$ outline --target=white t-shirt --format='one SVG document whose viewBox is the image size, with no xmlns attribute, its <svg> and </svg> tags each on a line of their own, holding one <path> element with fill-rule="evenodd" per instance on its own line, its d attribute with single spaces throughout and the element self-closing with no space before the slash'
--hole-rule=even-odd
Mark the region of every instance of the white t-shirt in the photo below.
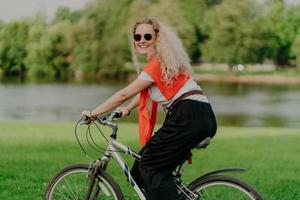
<svg viewBox="0 0 300 200">
<path fill-rule="evenodd" d="M 167 108 L 178 98 L 183 94 L 190 91 L 195 90 L 202 90 L 198 84 L 192 79 L 189 79 L 182 87 L 173 97 L 172 99 L 168 100 L 163 96 L 158 87 L 154 84 L 149 88 L 149 92 L 151 99 L 157 102 L 165 108 Z M 204 102 L 209 103 L 209 102 L 208 98 L 204 95 L 198 94 L 194 94 L 196 95 L 191 95 L 185 98 L 185 99 L 189 99 Z M 143 71 L 143 72 L 139 73 L 141 74 L 137 77 L 140 79 L 148 81 L 155 82 L 151 77 L 150 75 Z"/>
</svg>

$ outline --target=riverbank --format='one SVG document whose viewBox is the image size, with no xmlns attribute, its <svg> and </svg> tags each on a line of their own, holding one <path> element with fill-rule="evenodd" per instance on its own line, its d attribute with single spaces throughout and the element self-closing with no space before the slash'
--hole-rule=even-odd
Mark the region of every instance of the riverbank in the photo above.
<svg viewBox="0 0 300 200">
<path fill-rule="evenodd" d="M 273 67 L 268 67 L 268 65 L 263 67 L 256 67 L 256 68 L 252 66 L 247 68 L 246 67 L 241 70 L 238 67 L 234 68 L 230 68 L 226 65 L 220 65 L 214 66 L 210 64 L 208 68 L 205 64 L 205 66 L 193 66 L 194 73 L 193 77 L 197 82 L 222 83 L 235 83 L 258 84 L 264 84 L 281 85 L 285 84 L 300 85 L 300 71 L 294 68 L 283 68 L 281 69 Z M 107 73 L 97 74 L 82 73 L 69 74 L 62 79 L 58 80 L 53 77 L 5 77 L 0 75 L 0 83 L 52 83 L 56 82 L 73 83 L 81 83 L 118 82 L 125 82 L 127 83 L 133 81 L 137 76 L 135 69 L 131 67 L 128 67 L 121 72 L 112 74 Z"/>
<path fill-rule="evenodd" d="M 198 73 L 193 76 L 194 80 L 198 82 L 213 82 L 213 83 L 217 82 L 224 83 L 237 83 L 258 84 L 262 84 L 260 83 L 267 84 L 279 84 L 277 85 L 286 84 L 300 84 L 300 78 L 298 77 L 294 77 L 282 75 L 250 75 L 232 74 L 228 73 L 220 74 L 206 73 L 208 72 L 204 73 Z"/>
<path fill-rule="evenodd" d="M 184 180 L 187 181 L 204 173 L 221 168 L 236 167 L 248 168 L 247 172 L 241 174 L 237 173 L 231 175 L 241 178 L 253 186 L 263 195 L 264 199 L 272 200 L 279 199 L 283 200 L 300 199 L 300 188 L 298 187 L 300 183 L 299 169 L 300 161 L 295 158 L 300 149 L 299 145 L 296 141 L 300 140 L 300 129 L 278 128 L 249 128 L 227 127 L 219 127 L 216 136 L 206 150 L 196 151 L 193 152 L 193 164 L 185 167 Z M 96 158 L 97 154 L 89 149 L 88 150 L 90 157 L 85 157 L 82 153 L 74 135 L 74 123 L 31 123 L 17 122 L 19 123 L 0 122 L 0 157 L 1 161 L 0 166 L 0 199 L 20 200 L 18 199 L 29 200 L 41 199 L 47 183 L 56 172 L 67 165 L 75 163 L 87 163 Z M 120 123 L 119 130 L 118 140 L 129 145 L 136 150 L 140 149 L 137 143 L 137 124 L 127 123 Z M 126 199 L 131 200 L 137 199 L 132 190 L 123 176 L 123 172 L 116 166 L 115 161 L 112 161 L 108 169 L 120 185 L 124 194 Z M 85 134 L 85 130 L 82 126 L 78 133 L 81 140 L 84 144 Z M 96 135 L 95 140 L 100 141 L 99 145 L 104 146 L 104 139 L 97 136 Z M 129 164 L 133 164 L 126 155 L 125 159 Z M 103 133 L 108 134 L 108 129 L 105 129 Z M 98 133 L 92 130 L 92 133 Z"/>
<path fill-rule="evenodd" d="M 246 66 L 242 65 L 238 65 L 231 67 L 227 65 L 223 64 L 216 65 L 208 64 L 201 64 L 201 65 L 193 67 L 194 71 L 194 80 L 201 82 L 217 82 L 232 83 L 267 84 L 275 84 L 279 85 L 286 84 L 300 84 L 300 71 L 295 68 L 287 68 L 289 67 L 281 68 L 274 66 L 276 65 L 266 64 L 248 65 Z"/>
<path fill-rule="evenodd" d="M 194 67 L 194 73 L 193 77 L 195 81 L 199 82 L 226 83 L 235 83 L 258 84 L 270 84 L 274 85 L 291 84 L 300 85 L 300 72 L 295 69 L 270 70 L 266 71 L 234 71 L 227 69 L 220 68 L 222 69 L 213 69 L 207 70 L 200 67 Z M 137 74 L 132 72 L 127 75 L 127 81 L 130 82 L 136 78 Z"/>
</svg>

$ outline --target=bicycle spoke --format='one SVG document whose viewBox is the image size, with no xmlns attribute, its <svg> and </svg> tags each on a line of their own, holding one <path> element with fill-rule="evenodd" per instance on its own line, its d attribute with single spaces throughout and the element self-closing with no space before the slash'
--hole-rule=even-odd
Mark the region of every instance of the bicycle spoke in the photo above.
<svg viewBox="0 0 300 200">
<path fill-rule="evenodd" d="M 211 200 L 211 198 L 207 191 L 205 190 L 206 195 L 207 193 L 208 199 L 209 200 Z"/>
<path fill-rule="evenodd" d="M 89 180 L 87 175 L 89 170 L 86 168 L 80 168 L 64 172 L 62 174 L 58 174 L 58 178 L 53 181 L 52 187 L 48 190 L 49 192 L 46 199 L 49 200 L 82 200 L 86 192 L 87 186 L 89 184 Z M 96 181 L 91 191 L 90 198 L 97 200 L 113 200 L 124 199 L 122 193 L 116 193 L 120 191 L 119 187 L 117 192 L 115 191 L 116 183 L 111 184 L 112 179 L 102 175 L 96 178 Z M 101 182 L 102 186 L 101 187 L 97 184 Z"/>
<path fill-rule="evenodd" d="M 74 190 L 73 193 L 74 191 L 74 196 L 76 200 L 79 200 L 78 195 L 77 196 L 78 191 L 76 186 L 77 182 L 76 184 L 76 179 L 77 175 L 75 175 L 72 182 L 74 186 Z M 74 179 L 75 179 L 75 180 L 74 181 Z M 73 189 L 73 186 L 72 187 Z"/>
<path fill-rule="evenodd" d="M 67 186 L 66 185 L 67 190 L 69 190 L 72 196 L 76 198 L 74 191 L 73 192 L 72 188 L 69 183 L 65 178 L 63 181 L 66 182 Z"/>
<path fill-rule="evenodd" d="M 56 193 L 55 191 L 54 196 L 57 195 L 61 197 L 63 198 L 61 199 L 67 199 L 65 200 L 69 199 L 61 192 L 61 194 L 57 192 Z M 59 192 L 60 192 L 60 191 L 59 190 Z"/>
<path fill-rule="evenodd" d="M 86 180 L 85 176 L 84 175 L 84 180 L 81 176 L 84 174 L 82 173 L 78 174 L 73 174 L 72 176 L 68 177 L 65 178 L 60 181 L 57 186 L 56 190 L 57 191 L 53 194 L 60 197 L 57 198 L 63 199 L 78 200 L 84 197 L 82 196 L 84 195 L 82 189 L 84 188 L 82 183 Z M 79 180 L 81 179 L 82 181 Z"/>
<path fill-rule="evenodd" d="M 62 188 L 62 190 L 59 190 L 59 191 L 61 195 L 59 196 L 63 196 L 63 199 L 71 199 L 69 198 L 73 199 L 70 197 L 72 197 L 68 191 L 67 193 L 65 189 L 67 188 Z M 58 194 L 57 192 L 56 194 Z"/>
<path fill-rule="evenodd" d="M 259 194 L 252 188 L 246 184 L 242 182 L 241 181 L 231 177 L 222 176 L 218 175 L 213 177 L 208 177 L 193 184 L 190 189 L 195 193 L 199 194 L 201 200 L 215 200 L 224 199 L 245 200 L 260 200 L 261 198 Z"/>
<path fill-rule="evenodd" d="M 77 180 L 77 173 L 74 177 L 74 184 L 75 192 L 74 190 L 75 194 L 76 200 L 79 200 L 79 192 L 80 192 L 78 187 Z"/>
</svg>

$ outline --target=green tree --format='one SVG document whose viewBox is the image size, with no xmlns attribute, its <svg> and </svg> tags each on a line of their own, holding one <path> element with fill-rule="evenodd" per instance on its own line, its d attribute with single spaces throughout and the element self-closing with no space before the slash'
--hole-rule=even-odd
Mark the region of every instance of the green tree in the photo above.
<svg viewBox="0 0 300 200">
<path fill-rule="evenodd" d="M 292 46 L 292 50 L 295 56 L 295 64 L 298 70 L 300 71 L 300 32 L 299 32 L 294 41 Z"/>
<path fill-rule="evenodd" d="M 265 13 L 262 23 L 264 26 L 264 36 L 266 43 L 266 56 L 270 58 L 280 65 L 285 65 L 289 64 L 289 61 L 294 58 L 294 56 L 291 49 L 292 43 L 295 39 L 297 32 L 299 28 L 300 20 L 300 14 L 299 16 L 300 11 L 299 7 L 293 6 L 289 7 L 281 0 L 272 1 L 268 2 L 267 6 L 268 6 L 269 10 Z"/>
<path fill-rule="evenodd" d="M 203 27 L 208 36 L 208 38 L 202 47 L 203 57 L 204 60 L 210 62 L 216 62 L 232 64 L 243 63 L 251 63 L 260 61 L 259 50 L 262 46 L 263 42 L 260 35 L 259 17 L 261 12 L 260 6 L 256 2 L 249 0 L 240 1 L 224 0 L 223 2 L 213 7 L 207 12 L 203 21 Z"/>
<path fill-rule="evenodd" d="M 86 17 L 89 23 L 94 22 L 94 27 L 93 34 L 90 48 L 91 48 L 93 59 L 94 65 L 93 63 L 94 68 L 98 70 L 98 73 L 103 74 L 109 74 L 114 75 L 123 70 L 125 63 L 130 60 L 130 54 L 128 40 L 128 29 L 129 9 L 132 1 L 130 0 L 119 1 L 115 0 L 109 1 L 103 1 L 97 0 L 96 5 L 90 4 L 86 9 Z"/>
<path fill-rule="evenodd" d="M 36 25 L 31 28 L 30 33 L 29 42 L 27 46 L 28 56 L 26 62 L 29 67 L 29 74 L 35 76 L 51 76 L 57 78 L 62 78 L 66 76 L 69 71 L 70 62 L 68 59 L 71 53 L 71 46 L 69 38 L 70 30 L 70 26 L 71 26 L 69 21 L 62 21 L 45 28 L 45 25 L 39 24 Z"/>
<path fill-rule="evenodd" d="M 71 41 L 72 46 L 71 59 L 71 67 L 73 71 L 78 72 L 92 73 L 93 74 L 97 73 L 99 69 L 100 56 L 99 51 L 100 46 L 99 41 L 95 39 L 95 26 L 93 20 L 81 20 L 80 22 L 72 26 L 71 37 L 72 43 Z"/>
<path fill-rule="evenodd" d="M 0 72 L 5 75 L 18 74 L 24 74 L 28 69 L 29 75 L 38 75 L 62 78 L 71 73 L 78 72 L 90 73 L 94 75 L 101 74 L 117 75 L 123 72 L 124 66 L 131 63 L 131 58 L 128 37 L 130 28 L 136 20 L 146 17 L 153 16 L 168 24 L 175 30 L 182 40 L 185 47 L 193 62 L 205 61 L 226 63 L 230 64 L 263 62 L 265 58 L 274 60 L 278 64 L 283 65 L 296 63 L 299 67 L 299 42 L 300 6 L 288 6 L 281 0 L 254 1 L 250 0 L 237 1 L 233 0 L 150 0 L 146 1 L 134 0 L 92 0 L 82 10 L 72 11 L 65 7 L 61 7 L 57 10 L 54 20 L 50 23 L 46 23 L 45 16 L 41 13 L 35 17 L 35 21 L 23 20 L 6 24 L 0 21 Z"/>
<path fill-rule="evenodd" d="M 180 11 L 185 18 L 186 22 L 183 22 L 189 24 L 192 26 L 191 31 L 186 33 L 183 30 L 182 36 L 183 34 L 187 41 L 188 40 L 186 43 L 187 48 L 192 61 L 194 62 L 198 62 L 201 60 L 202 54 L 201 50 L 201 46 L 203 43 L 207 38 L 207 36 L 202 27 L 203 23 L 203 18 L 206 12 L 210 7 L 219 3 L 220 2 L 214 2 L 210 0 L 203 1 L 201 0 L 182 0 L 178 2 L 180 7 Z"/>
<path fill-rule="evenodd" d="M 300 69 L 300 5 L 296 6 L 294 6 L 289 8 L 288 13 L 288 20 L 290 33 L 291 45 L 289 52 L 289 61 L 294 60 L 295 58 L 297 68 Z"/>
<path fill-rule="evenodd" d="M 80 19 L 82 15 L 80 10 L 78 11 L 71 11 L 69 8 L 65 7 L 59 7 L 56 12 L 55 15 L 53 22 L 54 23 L 56 23 L 60 21 L 68 20 L 73 23 L 78 22 Z"/>
<path fill-rule="evenodd" d="M 39 22 L 35 22 L 31 27 L 29 31 L 28 42 L 26 48 L 28 54 L 26 58 L 26 64 L 28 67 L 28 72 L 30 76 L 46 76 L 50 74 L 53 74 L 53 71 L 47 62 L 47 60 L 43 58 L 47 57 L 48 52 L 48 48 L 46 48 L 47 45 L 45 44 L 47 41 L 41 39 L 47 34 L 47 27 L 45 23 Z"/>
<path fill-rule="evenodd" d="M 3 25 L 0 31 L 0 67 L 5 75 L 16 75 L 23 74 L 26 70 L 25 59 L 27 55 L 26 47 L 28 32 L 30 26 L 30 22 L 25 20 L 21 21 L 17 21 L 9 24 Z"/>
<path fill-rule="evenodd" d="M 183 41 L 183 43 L 187 50 L 193 61 L 198 61 L 201 55 L 200 50 L 200 43 L 204 37 L 202 32 L 199 27 L 199 22 L 202 18 L 203 13 L 202 11 L 206 10 L 206 4 L 198 0 L 181 1 L 177 0 L 136 1 L 131 0 L 123 1 L 99 1 L 95 1 L 95 4 L 90 4 L 84 11 L 86 18 L 95 22 L 95 37 L 99 42 L 101 47 L 100 49 L 99 55 L 101 59 L 99 63 L 100 71 L 105 71 L 109 70 L 113 73 L 121 70 L 125 63 L 131 61 L 128 40 L 128 34 L 131 26 L 136 20 L 150 16 L 154 16 L 172 26 L 172 28 L 176 31 Z M 193 23 L 192 23 L 188 20 L 193 20 Z"/>
</svg>

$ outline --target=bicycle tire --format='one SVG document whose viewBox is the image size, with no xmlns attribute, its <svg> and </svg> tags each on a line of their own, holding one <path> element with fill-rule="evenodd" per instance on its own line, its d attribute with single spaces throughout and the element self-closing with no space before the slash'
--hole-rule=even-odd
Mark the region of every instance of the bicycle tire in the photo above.
<svg viewBox="0 0 300 200">
<path fill-rule="evenodd" d="M 49 183 L 46 189 L 44 197 L 45 200 L 57 200 L 61 199 L 80 200 L 84 198 L 84 194 L 88 183 L 88 172 L 89 166 L 85 164 L 76 164 L 67 167 L 58 172 L 52 179 Z M 124 200 L 123 194 L 119 186 L 113 178 L 109 174 L 102 170 L 101 169 L 97 177 L 99 181 L 97 187 L 101 189 L 99 196 L 95 200 L 99 199 L 104 200 L 108 200 L 112 199 L 117 200 Z M 71 178 L 69 182 L 67 178 Z M 75 189 L 71 188 L 73 185 Z"/>
<path fill-rule="evenodd" d="M 220 175 L 214 175 L 206 177 L 200 177 L 194 181 L 189 185 L 188 184 L 188 189 L 192 191 L 195 195 L 196 194 L 200 196 L 196 199 L 203 200 L 207 199 L 211 200 L 220 199 L 224 200 L 225 199 L 241 199 L 261 200 L 263 199 L 259 193 L 252 187 L 246 183 L 236 178 L 228 176 Z M 242 196 L 236 196 L 238 195 L 244 195 Z"/>
</svg>

